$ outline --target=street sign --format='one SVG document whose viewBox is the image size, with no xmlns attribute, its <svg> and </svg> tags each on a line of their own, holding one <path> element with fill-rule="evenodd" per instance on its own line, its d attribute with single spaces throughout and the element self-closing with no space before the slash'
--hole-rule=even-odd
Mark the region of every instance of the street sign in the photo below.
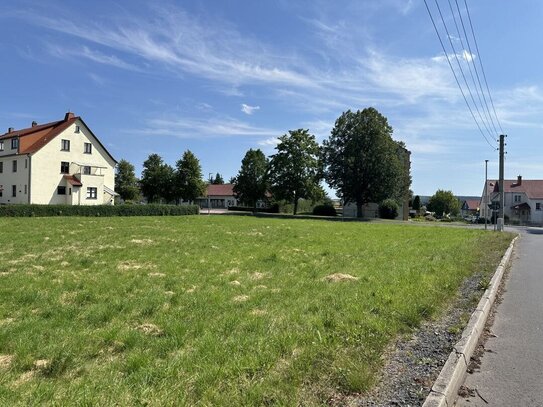
<svg viewBox="0 0 543 407">
<path fill-rule="evenodd" d="M 488 204 L 488 207 L 493 210 L 498 210 L 500 207 L 500 203 L 498 202 L 492 202 Z"/>
</svg>

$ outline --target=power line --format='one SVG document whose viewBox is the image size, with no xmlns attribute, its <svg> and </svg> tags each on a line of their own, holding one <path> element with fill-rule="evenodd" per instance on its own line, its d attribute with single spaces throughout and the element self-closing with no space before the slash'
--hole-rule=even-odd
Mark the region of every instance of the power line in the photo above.
<svg viewBox="0 0 543 407">
<path fill-rule="evenodd" d="M 483 118 L 474 97 L 459 60 L 458 55 L 455 48 L 450 34 L 448 29 L 443 15 L 441 9 L 437 0 L 435 2 L 437 8 L 446 33 L 450 44 L 453 51 L 453 54 L 467 89 L 476 111 L 482 123 L 491 139 L 495 139 L 495 135 L 493 135 L 486 122 Z"/>
<path fill-rule="evenodd" d="M 458 4 L 458 0 L 455 0 L 456 7 L 466 42 L 469 54 L 469 58 L 464 58 L 469 69 L 470 75 L 476 90 L 477 96 L 483 110 L 485 117 L 490 124 L 496 136 L 499 133 L 496 126 L 489 109 L 488 103 L 483 89 L 481 83 L 477 69 L 477 66 L 474 61 L 474 57 L 464 23 L 464 20 Z M 451 0 L 448 0 L 449 5 L 462 48 L 465 52 L 464 42 L 458 26 L 455 14 L 452 5 Z M 474 70 L 478 81 L 476 83 L 473 73 Z"/>
<path fill-rule="evenodd" d="M 496 112 L 492 97 L 490 91 L 483 66 L 481 54 L 479 50 L 478 45 L 475 34 L 468 6 L 466 0 L 464 2 L 469 21 L 473 38 L 475 43 L 476 49 L 484 80 L 487 90 L 491 103 L 495 117 L 502 134 L 506 132 L 504 132 Z"/>
<path fill-rule="evenodd" d="M 450 68 L 452 72 L 458 87 L 469 110 L 473 119 L 477 126 L 482 136 L 492 149 L 495 149 L 495 146 L 491 144 L 482 130 L 465 95 L 459 80 L 453 67 L 451 63 L 445 47 L 438 30 L 426 0 L 424 1 L 426 8 L 431 20 L 447 61 Z"/>
</svg>

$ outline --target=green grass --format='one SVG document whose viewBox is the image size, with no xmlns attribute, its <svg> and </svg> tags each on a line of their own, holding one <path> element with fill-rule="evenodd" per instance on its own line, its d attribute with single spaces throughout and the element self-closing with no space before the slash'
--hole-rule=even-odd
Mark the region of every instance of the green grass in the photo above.
<svg viewBox="0 0 543 407">
<path fill-rule="evenodd" d="M 458 228 L 238 217 L 192 216 L 188 217 L 110 218 L 36 218 L 0 219 L 0 396 L 0 405 L 226 405 L 322 405 L 335 393 L 363 392 L 373 384 L 382 363 L 382 353 L 391 340 L 439 312 L 455 294 L 462 280 L 473 272 L 492 272 L 512 236 Z M 323 278 L 336 272 L 354 276 L 358 279 L 331 283 Z"/>
</svg>

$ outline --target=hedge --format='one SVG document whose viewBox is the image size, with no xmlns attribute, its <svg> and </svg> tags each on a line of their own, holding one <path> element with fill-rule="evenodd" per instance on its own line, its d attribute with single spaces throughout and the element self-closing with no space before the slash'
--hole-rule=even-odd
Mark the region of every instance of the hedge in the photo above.
<svg viewBox="0 0 543 407">
<path fill-rule="evenodd" d="M 269 213 L 279 213 L 279 205 L 277 204 L 273 204 L 272 206 L 264 208 L 257 208 L 256 212 Z M 238 211 L 249 212 L 253 212 L 253 208 L 251 207 L 239 206 L 229 206 L 228 209 L 230 211 Z"/>
<path fill-rule="evenodd" d="M 94 206 L 50 205 L 22 204 L 13 204 L 11 205 L 0 205 L 0 217 L 29 217 L 74 216 L 102 217 L 123 216 L 171 216 L 194 215 L 199 213 L 199 207 L 196 205 L 170 205 L 160 204 L 138 205 L 98 205 Z"/>
<path fill-rule="evenodd" d="M 335 208 L 331 205 L 324 204 L 322 205 L 318 205 L 313 208 L 313 215 L 318 216 L 337 216 L 337 213 Z"/>
</svg>

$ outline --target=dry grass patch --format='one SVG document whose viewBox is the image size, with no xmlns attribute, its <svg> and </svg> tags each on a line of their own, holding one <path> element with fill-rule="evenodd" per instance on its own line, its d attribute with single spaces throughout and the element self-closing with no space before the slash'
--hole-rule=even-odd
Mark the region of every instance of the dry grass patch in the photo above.
<svg viewBox="0 0 543 407">
<path fill-rule="evenodd" d="M 14 358 L 14 356 L 12 355 L 1 355 L 0 353 L 0 369 L 5 369 L 9 368 Z"/>
<path fill-rule="evenodd" d="M 135 328 L 147 335 L 154 336 L 160 336 L 164 335 L 164 331 L 156 325 L 154 324 L 149 323 L 145 323 L 140 325 Z"/>
<path fill-rule="evenodd" d="M 124 262 L 120 262 L 117 266 L 117 269 L 121 271 L 137 270 L 144 269 L 152 269 L 156 268 L 156 265 L 152 263 L 141 263 L 134 261 L 122 261 Z"/>
<path fill-rule="evenodd" d="M 240 296 L 235 296 L 233 299 L 234 302 L 246 302 L 249 298 L 249 296 L 247 295 L 238 295 Z"/>
<path fill-rule="evenodd" d="M 133 239 L 129 241 L 134 244 L 143 245 L 149 245 L 155 242 L 151 239 Z"/>
<path fill-rule="evenodd" d="M 266 274 L 258 272 L 253 272 L 255 273 L 250 274 L 249 278 L 252 280 L 260 280 L 264 278 Z"/>
<path fill-rule="evenodd" d="M 230 280 L 229 284 L 235 286 L 241 286 L 241 283 L 239 281 L 235 280 L 231 281 Z"/>
<path fill-rule="evenodd" d="M 324 281 L 333 282 L 351 281 L 355 281 L 359 279 L 360 278 L 347 274 L 340 273 L 336 273 L 327 276 L 323 278 Z"/>
</svg>

